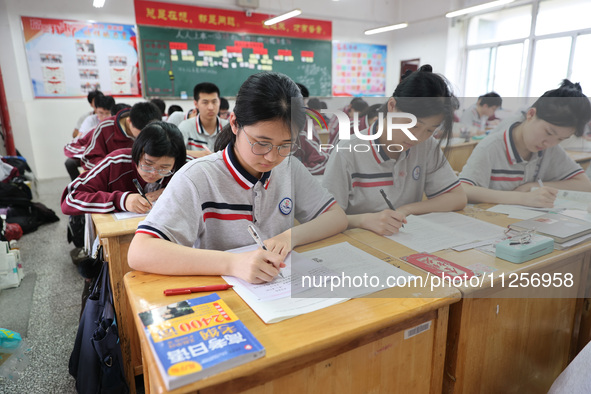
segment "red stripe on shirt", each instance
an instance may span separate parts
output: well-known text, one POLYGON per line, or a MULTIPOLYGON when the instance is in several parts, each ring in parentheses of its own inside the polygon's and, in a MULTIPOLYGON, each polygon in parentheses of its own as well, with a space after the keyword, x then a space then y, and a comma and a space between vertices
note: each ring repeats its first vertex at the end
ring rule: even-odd
POLYGON ((201 149, 205 149, 210 150, 205 146, 203 145, 190 142, 189 141, 188 145, 201 149))
POLYGON ((334 201, 325 209, 320 213, 322 214, 329 210, 333 205, 337 203, 336 199, 335 201, 334 201))
POLYGON ((354 182, 351 187, 368 187, 387 186, 391 186, 394 184, 393 181, 383 181, 379 182, 354 182))
POLYGON ((202 215, 205 222, 208 218, 212 218, 222 220, 240 220, 244 219, 247 220, 252 221, 253 219, 252 215, 242 214, 223 214, 215 212, 207 212, 202 215))
POLYGON ((582 169, 581 169, 570 176, 564 179, 565 180, 572 179, 574 177, 583 173, 584 173, 586 172, 582 169))
POLYGON ((139 229, 135 232, 136 234, 141 233, 146 234, 152 236, 152 237, 162 239, 156 232, 151 232, 147 230, 143 230, 139 229))
POLYGON ((506 148, 506 156, 507 154, 508 161, 510 164, 514 164, 512 160, 509 152, 509 148, 508 137, 509 131, 507 130, 504 135, 504 137, 506 148))
POLYGON ((497 181, 523 181, 524 178, 522 177, 504 177, 496 176, 492 176, 491 175, 490 180, 497 181))
POLYGON ((247 190, 250 189, 250 186, 243 182, 233 168, 227 157, 226 150, 224 150, 223 153, 223 158, 227 166, 227 167, 231 174, 234 178, 243 188, 247 190))

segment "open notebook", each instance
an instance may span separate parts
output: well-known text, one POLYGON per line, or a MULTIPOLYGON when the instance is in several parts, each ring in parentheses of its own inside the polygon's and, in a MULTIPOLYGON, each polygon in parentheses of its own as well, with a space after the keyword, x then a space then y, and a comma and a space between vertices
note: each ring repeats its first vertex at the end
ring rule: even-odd
MULTIPOLYGON (((381 290, 383 287, 346 286, 344 281, 340 281, 340 286, 335 286, 337 281, 325 281, 327 277, 341 278, 345 275, 351 277, 376 276, 380 278, 396 277, 399 284, 414 280, 414 276, 363 251, 345 242, 302 253, 292 252, 285 261, 287 267, 280 269, 283 275, 266 284, 251 284, 232 276, 222 276, 228 283, 234 285, 233 289, 253 310, 265 323, 273 323, 317 310, 381 290)), ((253 245, 229 251, 239 253, 255 250, 257 246, 253 245)))

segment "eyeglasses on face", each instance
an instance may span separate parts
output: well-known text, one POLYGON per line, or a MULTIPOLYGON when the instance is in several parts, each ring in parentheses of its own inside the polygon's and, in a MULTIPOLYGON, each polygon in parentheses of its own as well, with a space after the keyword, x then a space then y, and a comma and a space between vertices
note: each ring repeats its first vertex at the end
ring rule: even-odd
POLYGON ((274 145, 268 142, 262 142, 258 141, 254 143, 250 141, 249 137, 245 130, 243 126, 239 126, 244 133, 248 142, 251 146, 252 153, 256 155, 265 155, 270 152, 273 148, 277 148, 278 154, 282 157, 287 157, 296 152, 300 147, 295 143, 287 143, 279 145, 274 145))
POLYGON ((148 173, 153 173, 155 172, 164 177, 172 175, 175 172, 165 169, 157 169, 152 166, 147 165, 140 162, 139 164, 139 168, 143 171, 147 172, 148 173))

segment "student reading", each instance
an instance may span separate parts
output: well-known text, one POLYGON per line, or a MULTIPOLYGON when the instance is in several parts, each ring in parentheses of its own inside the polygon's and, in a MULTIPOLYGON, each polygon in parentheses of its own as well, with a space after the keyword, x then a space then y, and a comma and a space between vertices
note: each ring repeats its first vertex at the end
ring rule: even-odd
POLYGON ((477 145, 460 174, 460 180, 471 203, 489 203, 516 204, 537 207, 552 207, 557 194, 557 189, 591 191, 591 182, 580 166, 572 160, 558 144, 572 135, 582 136, 585 125, 591 117, 591 106, 589 100, 582 92, 580 85, 564 80, 558 89, 547 91, 531 106, 523 117, 503 130, 492 134, 477 145), (541 180, 544 187, 540 187, 541 180))
POLYGON ((179 169, 186 161, 186 152, 182 135, 176 126, 162 121, 153 121, 144 128, 134 142, 132 148, 119 149, 107 155, 99 164, 70 183, 64 191, 61 202, 61 207, 64 214, 75 215, 86 213, 105 213, 127 211, 141 213, 145 213, 150 210, 151 206, 158 198, 169 181, 172 174, 179 169), (142 196, 138 192, 132 180, 137 178, 149 202, 142 196))
POLYGON ((235 108, 215 145, 216 153, 193 161, 176 173, 157 204, 138 228, 129 249, 128 262, 133 269, 169 275, 231 275, 255 283, 271 281, 277 274, 287 254, 293 247, 338 233, 346 228, 346 217, 334 199, 313 177, 298 160, 288 158, 295 149, 297 133, 305 123, 305 115, 300 91, 293 81, 279 73, 266 72, 250 76, 242 85, 236 98, 235 108), (233 254, 224 250, 254 244, 247 227, 254 222, 268 250, 258 249, 249 253, 233 254), (293 227, 294 218, 303 224, 293 227))
MULTIPOLYGON (((426 65, 402 80, 385 106, 388 112, 409 113, 417 116, 416 126, 408 129, 417 140, 413 140, 401 130, 394 130, 389 141, 384 124, 383 131, 377 140, 363 140, 356 136, 340 141, 328 162, 323 180, 324 184, 335 197, 347 214, 349 228, 361 227, 383 235, 391 235, 397 232, 406 220, 406 215, 462 209, 466 204, 466 196, 440 147, 441 140, 434 139, 433 132, 437 129, 441 129, 446 140, 451 133, 454 110, 457 106, 457 100, 450 90, 444 78, 431 72, 431 66, 426 65), (379 189, 383 189, 396 210, 390 209, 379 189), (428 200, 422 201, 424 193, 428 200)), ((361 134, 376 134, 382 122, 377 120, 361 134)), ((395 124, 410 123, 408 118, 393 118, 395 124)), ((381 116, 385 119, 385 109, 381 116)))

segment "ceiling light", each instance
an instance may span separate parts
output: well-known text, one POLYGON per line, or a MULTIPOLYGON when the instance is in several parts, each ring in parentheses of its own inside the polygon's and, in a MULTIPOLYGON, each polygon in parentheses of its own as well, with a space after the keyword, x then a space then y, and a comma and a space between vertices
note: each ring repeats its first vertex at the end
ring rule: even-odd
POLYGON ((365 35, 371 35, 380 33, 388 31, 396 30, 406 28, 408 25, 408 23, 399 23, 401 24, 390 25, 382 27, 372 29, 364 31, 365 35))
POLYGON ((302 13, 301 9, 295 9, 293 10, 288 12, 269 19, 265 21, 264 22, 265 25, 272 25, 285 20, 296 16, 301 14, 302 13))
POLYGON ((447 13, 445 16, 448 18, 450 18, 476 12, 503 5, 513 2, 515 0, 499 0, 475 6, 447 13))
POLYGON ((93 0, 93 6, 96 8, 102 8, 104 5, 105 4, 105 0, 93 0))

